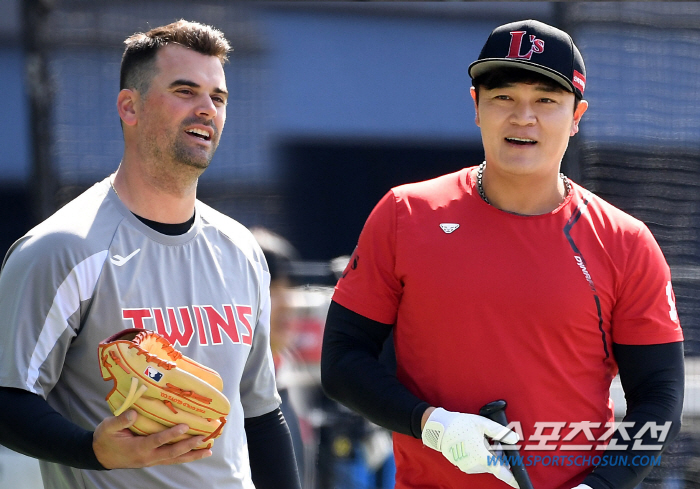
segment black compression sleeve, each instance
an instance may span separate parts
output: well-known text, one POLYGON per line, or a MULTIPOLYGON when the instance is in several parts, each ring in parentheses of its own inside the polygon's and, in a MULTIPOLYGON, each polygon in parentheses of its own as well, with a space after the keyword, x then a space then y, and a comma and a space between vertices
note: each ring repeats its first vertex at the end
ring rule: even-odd
POLYGON ((384 341, 390 334, 393 326, 374 321, 358 314, 332 301, 328 312, 323 341, 321 367, 322 386, 328 396, 356 411, 374 423, 396 432, 420 438, 421 434, 421 416, 430 405, 411 393, 386 366, 379 362, 379 357, 384 341))
POLYGON ((244 419, 244 424, 248 445, 250 464, 253 482, 257 489, 302 489, 297 468, 290 432, 281 410, 279 409, 258 417, 244 419))
POLYGON ((65 418, 51 407, 42 397, 24 390, 5 387, 0 387, 0 444, 27 456, 81 469, 105 470, 95 456, 92 445, 93 439, 93 432, 82 428, 65 418))
POLYGON ((613 437, 619 445, 627 445, 627 449, 610 453, 618 461, 627 455, 627 464, 614 466, 598 466, 583 482, 595 489, 624 489, 636 487, 652 469, 652 464, 642 465, 634 463, 634 456, 648 456, 647 460, 659 457, 661 453, 672 441, 680 430, 684 391, 684 373, 683 342, 665 344, 649 345, 625 345, 613 344, 613 351, 619 367, 620 378, 627 403, 627 413, 623 420, 634 422, 634 427, 626 429, 631 439, 625 441, 617 431, 613 437), (665 440, 661 444, 657 434, 649 430, 641 438, 643 445, 663 445, 663 449, 653 450, 633 450, 636 435, 648 421, 662 427, 667 421, 671 421, 672 425, 665 440))

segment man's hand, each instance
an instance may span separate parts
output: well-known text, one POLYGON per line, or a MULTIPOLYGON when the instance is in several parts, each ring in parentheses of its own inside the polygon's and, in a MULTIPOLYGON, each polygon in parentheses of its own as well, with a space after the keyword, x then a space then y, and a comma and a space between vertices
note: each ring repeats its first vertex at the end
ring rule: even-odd
POLYGON ((503 443, 514 444, 520 439, 516 433, 497 423, 481 416, 447 411, 441 408, 436 408, 429 416, 422 432, 423 443, 427 446, 441 452, 450 462, 467 474, 490 473, 513 487, 518 488, 517 482, 509 469, 498 460, 492 463, 488 463, 489 457, 494 457, 493 453, 489 451, 487 437, 503 443))
POLYGON ((177 425, 160 432, 146 436, 135 435, 128 429, 135 421, 137 416, 135 411, 130 410, 118 416, 107 418, 100 423, 95 430, 93 437, 93 449, 98 460, 106 469, 127 468, 139 468, 157 465, 169 465, 183 463, 201 459, 209 456, 213 453, 208 449, 192 450, 202 442, 205 436, 195 436, 173 444, 166 444, 184 434, 188 429, 187 425, 177 425))

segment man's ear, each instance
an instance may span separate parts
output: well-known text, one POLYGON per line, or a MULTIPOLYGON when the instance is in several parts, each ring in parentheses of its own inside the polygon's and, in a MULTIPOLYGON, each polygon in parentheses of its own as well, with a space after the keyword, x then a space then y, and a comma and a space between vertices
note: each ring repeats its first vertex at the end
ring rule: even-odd
POLYGON ((117 100, 117 108, 119 116, 124 124, 130 126, 134 126, 137 122, 137 107, 139 95, 135 90, 128 89, 124 89, 119 92, 117 100))
POLYGON ((583 115, 586 111, 588 107, 588 102, 585 100, 581 100, 578 105, 575 111, 570 133, 570 136, 574 136, 579 130, 579 124, 581 119, 583 115))
POLYGON ((475 118, 475 122, 478 127, 480 127, 479 112, 478 107, 477 96, 475 87, 472 86, 470 89, 470 93, 474 103, 475 111, 476 115, 475 118))

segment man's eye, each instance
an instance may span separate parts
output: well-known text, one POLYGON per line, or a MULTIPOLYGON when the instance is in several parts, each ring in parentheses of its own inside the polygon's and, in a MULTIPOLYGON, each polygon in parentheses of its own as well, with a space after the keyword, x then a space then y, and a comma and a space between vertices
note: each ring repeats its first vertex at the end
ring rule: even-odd
POLYGON ((193 93, 191 89, 183 88, 185 89, 179 89, 178 92, 179 93, 186 95, 189 95, 193 93))

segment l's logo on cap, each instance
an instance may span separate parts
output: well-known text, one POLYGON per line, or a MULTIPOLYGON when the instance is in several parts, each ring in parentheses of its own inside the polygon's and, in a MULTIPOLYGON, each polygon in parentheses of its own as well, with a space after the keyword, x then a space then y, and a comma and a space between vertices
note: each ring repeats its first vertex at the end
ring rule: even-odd
POLYGON ((533 54, 543 54, 545 41, 541 39, 537 39, 535 35, 530 35, 529 37, 531 44, 530 50, 525 54, 521 55, 522 40, 526 33, 526 31, 510 31, 511 39, 508 56, 507 54, 506 58, 523 59, 530 60, 533 54))

